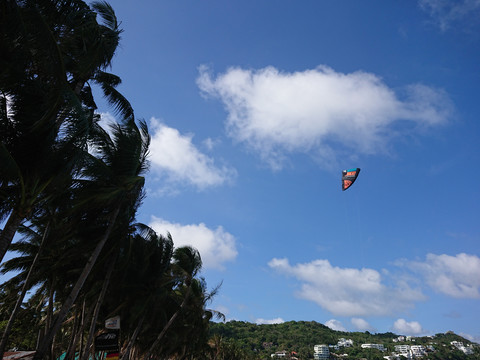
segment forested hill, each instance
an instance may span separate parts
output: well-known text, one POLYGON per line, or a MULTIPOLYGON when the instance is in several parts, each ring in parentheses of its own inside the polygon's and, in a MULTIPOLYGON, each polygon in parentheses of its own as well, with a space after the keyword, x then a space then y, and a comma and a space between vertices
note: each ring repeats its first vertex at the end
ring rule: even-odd
MULTIPOLYGON (((425 337, 417 337, 406 341, 394 342, 393 339, 398 339, 399 335, 390 332, 373 334, 369 332, 345 332, 332 330, 324 325, 313 321, 309 322, 303 321, 292 321, 279 324, 261 325, 239 321, 231 321, 224 323, 211 323, 211 336, 216 342, 224 344, 224 348, 228 348, 230 352, 235 353, 243 359, 271 359, 271 354, 284 350, 291 354, 295 351, 297 359, 313 359, 313 349, 316 344, 336 345, 340 338, 353 339, 353 348, 341 348, 337 351, 331 349, 332 352, 339 354, 348 354, 347 359, 380 359, 394 351, 394 346, 403 344, 431 346, 436 351, 429 351, 427 359, 480 359, 480 349, 478 344, 473 344, 468 340, 451 332, 425 337), (451 341, 459 341, 466 345, 472 345, 475 351, 473 355, 467 355, 452 346, 451 341), (376 344, 383 344, 387 351, 383 353, 375 349, 362 349, 360 345, 365 343, 376 344)), ((226 353, 224 359, 229 358, 226 353)))

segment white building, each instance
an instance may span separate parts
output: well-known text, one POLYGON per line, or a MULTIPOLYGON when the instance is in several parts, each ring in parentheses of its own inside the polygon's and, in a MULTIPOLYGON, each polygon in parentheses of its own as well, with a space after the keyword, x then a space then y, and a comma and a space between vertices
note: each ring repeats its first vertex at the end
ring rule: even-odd
POLYGON ((402 354, 406 354, 410 352, 410 345, 395 345, 394 350, 395 348, 395 352, 402 354))
POLYGON ((364 348, 370 348, 377 349, 383 352, 383 351, 387 351, 386 350, 383 344, 362 344, 361 347, 364 348))
POLYGON ((464 346, 463 342, 453 341, 452 340, 451 345, 452 345, 456 347, 458 349, 462 351, 467 355, 470 355, 474 353, 473 349, 469 346, 464 346))
POLYGON ((426 350, 424 346, 420 345, 412 345, 410 348, 414 357, 422 357, 426 354, 426 350))
POLYGON ((328 359, 330 354, 329 349, 330 348, 326 345, 315 345, 314 348, 314 358, 315 360, 319 360, 328 359))
POLYGON ((340 338, 337 344, 340 347, 352 347, 353 345, 353 340, 350 339, 340 338))

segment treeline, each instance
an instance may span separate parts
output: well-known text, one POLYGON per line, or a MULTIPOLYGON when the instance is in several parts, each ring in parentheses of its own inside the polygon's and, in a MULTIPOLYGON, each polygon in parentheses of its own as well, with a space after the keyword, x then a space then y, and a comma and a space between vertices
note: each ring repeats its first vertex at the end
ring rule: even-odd
POLYGON ((271 354, 277 352, 284 351, 300 359, 313 359, 314 345, 336 345, 340 338, 350 339, 354 341, 354 346, 350 348, 342 348, 337 351, 330 349, 335 355, 348 354, 348 359, 380 359, 394 351, 394 346, 401 344, 433 346, 436 350, 428 354, 428 359, 480 359, 480 349, 477 344, 474 355, 466 355, 449 344, 453 341, 461 341, 464 345, 473 344, 468 340, 451 332, 443 334, 437 334, 433 337, 416 337, 414 340, 394 343, 392 340, 400 336, 390 332, 385 333, 355 332, 349 332, 335 331, 317 322, 293 321, 276 324, 265 324, 259 325, 247 322, 237 321, 230 321, 225 323, 213 323, 210 328, 211 336, 228 344, 242 355, 241 359, 271 359, 271 354), (383 344, 388 351, 384 354, 378 350, 360 348, 365 343, 383 344))
POLYGON ((136 119, 130 102, 116 89, 122 80, 108 71, 119 44, 122 32, 112 7, 104 1, 86 3, 80 0, 1 0, 0 7, 0 225, 0 263, 8 251, 13 251, 13 258, 1 264, 1 273, 14 276, 0 286, 0 357, 7 349, 36 350, 35 359, 56 359, 62 354, 66 360, 87 360, 94 351, 94 338, 104 331, 104 320, 115 315, 121 318, 119 346, 120 359, 206 358, 212 352, 207 340, 209 324, 215 313, 206 307, 216 290, 208 291, 205 280, 199 276, 202 264, 199 252, 191 247, 174 248, 173 240, 169 235, 161 236, 135 218, 145 196, 144 188, 150 138, 146 122, 136 119), (98 87, 111 106, 117 120, 108 126, 102 125, 93 94, 92 86, 98 87))

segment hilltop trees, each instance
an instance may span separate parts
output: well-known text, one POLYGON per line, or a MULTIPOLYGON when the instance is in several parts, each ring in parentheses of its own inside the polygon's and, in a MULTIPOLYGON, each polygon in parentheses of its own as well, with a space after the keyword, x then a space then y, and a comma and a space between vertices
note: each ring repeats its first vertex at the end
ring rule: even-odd
POLYGON ((202 264, 199 252, 191 247, 174 249, 172 237, 159 235, 147 226, 136 222, 137 212, 142 203, 150 139, 145 121, 136 121, 130 103, 116 90, 121 78, 107 72, 120 40, 121 31, 112 7, 105 2, 93 2, 90 6, 80 0, 4 0, 0 6, 0 164, 0 220, 5 223, 0 235, 0 262, 8 250, 15 250, 19 255, 2 264, 2 273, 17 271, 16 275, 0 286, 2 344, 0 351, 3 355, 6 346, 36 347, 35 359, 56 359, 62 352, 71 360, 76 354, 86 360, 93 351, 94 338, 101 332, 106 318, 119 314, 122 320, 121 350, 122 360, 169 356, 186 357, 207 351, 208 327, 214 313, 205 306, 218 289, 208 292, 204 278, 198 277, 202 264), (99 85, 119 121, 106 127, 97 113, 91 85, 99 85), (23 299, 27 291, 32 292, 26 304, 23 299), (18 232, 19 241, 11 243, 18 232))
MULTIPOLYGON (((336 345, 340 338, 353 339, 353 347, 342 347, 338 350, 331 349, 332 358, 338 357, 343 354, 348 354, 348 358, 359 359, 381 359, 394 350, 395 343, 392 341, 399 336, 392 333, 382 333, 372 334, 368 332, 345 332, 333 330, 317 322, 291 321, 279 324, 265 324, 261 325, 238 321, 230 321, 226 323, 216 323, 211 325, 211 344, 214 351, 213 359, 232 359, 230 350, 244 354, 239 358, 271 359, 271 354, 278 351, 295 352, 295 357, 302 359, 313 359, 314 344, 336 345), (361 349, 361 343, 383 344, 388 352, 382 352, 376 349, 361 349)), ((412 345, 433 346, 433 350, 429 350, 428 355, 423 358, 432 359, 480 359, 480 349, 478 345, 474 346, 475 353, 471 355, 466 355, 451 345, 451 341, 458 341, 470 346, 472 343, 458 335, 446 333, 447 334, 437 334, 433 337, 418 337, 406 343, 412 345)))

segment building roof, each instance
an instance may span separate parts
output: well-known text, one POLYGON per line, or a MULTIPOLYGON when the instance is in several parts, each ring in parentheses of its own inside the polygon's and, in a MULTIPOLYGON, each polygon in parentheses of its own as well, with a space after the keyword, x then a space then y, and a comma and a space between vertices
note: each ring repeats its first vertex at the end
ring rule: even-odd
POLYGON ((32 360, 35 353, 35 351, 6 351, 3 356, 3 360, 32 360))

